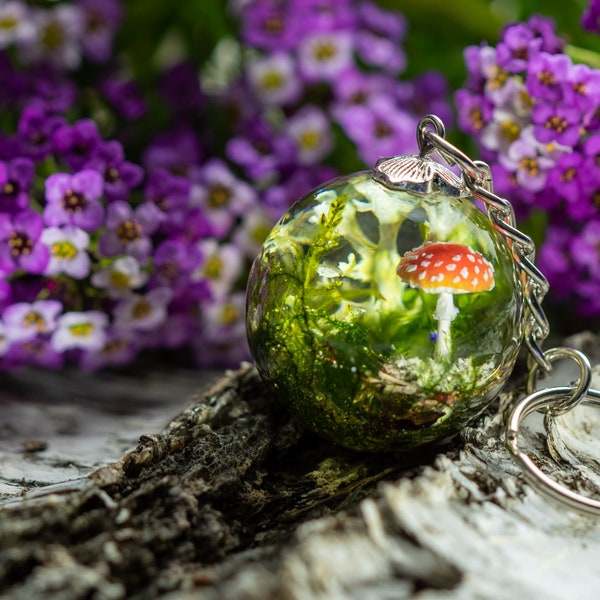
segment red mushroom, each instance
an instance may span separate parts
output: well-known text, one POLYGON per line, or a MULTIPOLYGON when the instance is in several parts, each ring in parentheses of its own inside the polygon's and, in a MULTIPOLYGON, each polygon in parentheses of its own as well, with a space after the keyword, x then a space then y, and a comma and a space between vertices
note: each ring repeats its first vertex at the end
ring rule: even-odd
POLYGON ((453 301, 453 294, 484 292, 493 289, 495 283, 493 266, 479 253, 467 246, 449 242, 437 242, 427 243, 404 254, 397 268, 397 274, 413 287, 419 288, 425 292, 438 294, 439 296, 433 317, 438 321, 438 327, 435 354, 436 358, 447 358, 450 350, 450 324, 459 312, 453 301))

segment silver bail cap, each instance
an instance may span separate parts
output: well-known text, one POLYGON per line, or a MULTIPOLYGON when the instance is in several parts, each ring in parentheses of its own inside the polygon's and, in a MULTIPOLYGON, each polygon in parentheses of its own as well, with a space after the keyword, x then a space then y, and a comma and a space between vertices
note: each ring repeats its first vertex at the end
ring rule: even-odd
POLYGON ((419 123, 417 130, 417 140, 419 147, 419 155, 404 155, 382 158, 377 161, 374 170, 374 178, 387 187, 420 195, 426 195, 437 192, 452 197, 462 197, 470 195, 464 181, 443 165, 428 156, 435 150, 433 146, 427 139, 426 133, 429 126, 433 126, 435 131, 440 137, 445 137, 445 129, 441 119, 432 115, 426 115, 419 123))

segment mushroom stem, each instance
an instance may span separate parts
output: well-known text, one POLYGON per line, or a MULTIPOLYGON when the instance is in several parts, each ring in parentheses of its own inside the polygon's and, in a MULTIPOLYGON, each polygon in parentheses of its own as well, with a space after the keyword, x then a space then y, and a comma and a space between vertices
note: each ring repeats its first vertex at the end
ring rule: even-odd
POLYGON ((438 322, 436 345, 434 354, 435 358, 448 358, 450 351, 450 325, 459 312, 455 306, 453 300, 453 295, 449 292, 443 291, 439 293, 436 308, 433 316, 438 322))

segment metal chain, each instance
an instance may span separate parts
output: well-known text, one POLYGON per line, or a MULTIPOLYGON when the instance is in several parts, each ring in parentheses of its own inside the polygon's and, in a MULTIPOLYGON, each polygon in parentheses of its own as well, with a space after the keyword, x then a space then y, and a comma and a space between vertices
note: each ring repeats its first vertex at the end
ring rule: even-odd
POLYGON ((460 168, 465 186, 472 195, 485 203, 488 216, 493 225, 505 238, 512 251, 517 266, 521 272, 526 306, 526 316, 524 332, 524 341, 532 357, 540 368, 548 373, 552 368, 550 362, 540 347, 550 332, 549 323, 541 304, 549 288, 548 280, 534 264, 535 246, 531 238, 517 229, 514 209, 509 201, 493 193, 491 169, 487 163, 473 160, 445 139, 444 125, 439 118, 433 115, 427 115, 419 124, 417 136, 422 157, 436 150, 449 165, 456 165, 460 168))
POLYGON ((484 202, 490 222, 505 238, 520 272, 525 300, 525 317, 524 340, 534 361, 529 371, 526 396, 512 407, 505 433, 507 447, 522 467, 526 480, 549 498, 571 508, 596 517, 600 517, 600 501, 581 495, 545 474, 519 445, 519 431, 524 420, 529 414, 541 410, 546 412, 546 430, 553 426, 553 434, 548 436, 548 444, 551 448, 557 439, 558 431, 554 424, 554 418, 572 409, 581 403, 600 408, 600 391, 591 389, 591 366, 587 357, 580 351, 572 348, 560 347, 542 351, 541 345, 549 333, 549 322, 540 304, 549 289, 548 281, 534 264, 535 247, 531 238, 518 230, 513 207, 509 201, 493 193, 491 169, 486 162, 472 160, 445 139, 444 125, 438 117, 429 114, 420 121, 417 131, 421 159, 435 151, 450 165, 457 165, 460 169, 465 191, 484 202), (580 374, 577 383, 566 386, 535 390, 538 371, 550 372, 553 361, 571 359, 579 366, 580 374))

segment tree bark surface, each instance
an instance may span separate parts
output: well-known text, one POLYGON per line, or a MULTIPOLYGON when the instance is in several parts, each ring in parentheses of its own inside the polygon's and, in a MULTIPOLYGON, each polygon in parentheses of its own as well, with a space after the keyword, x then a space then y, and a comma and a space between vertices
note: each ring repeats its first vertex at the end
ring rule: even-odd
MULTIPOLYGON (((596 600, 600 591, 600 526, 595 519, 562 508, 529 488, 503 444, 505 411, 521 392, 519 376, 481 418, 451 441, 401 454, 364 454, 338 448, 306 431, 268 395, 251 365, 219 378, 214 385, 188 402, 187 395, 197 378, 184 373, 170 374, 168 384, 79 379, 69 382, 58 376, 43 378, 45 394, 75 393, 84 383, 119 413, 100 421, 104 441, 98 442, 82 424, 72 448, 80 458, 69 463, 55 447, 56 430, 78 422, 65 408, 57 415, 50 400, 42 419, 32 411, 27 425, 27 398, 18 423, 7 418, 1 435, 0 596, 4 598, 110 599, 135 598, 269 600, 443 598, 528 598, 596 600), (174 411, 188 404, 160 433, 142 434, 136 447, 114 460, 136 428, 156 429, 167 396, 174 411), (86 438, 93 448, 85 453, 86 438), (136 400, 145 407, 136 412, 136 400)), ((584 494, 598 494, 600 484, 600 411, 580 406, 556 422, 563 446, 551 457, 539 416, 530 417, 522 441, 544 471, 584 494)), ((598 339, 581 335, 573 343, 593 353, 598 339)), ((32 381, 12 379, 13 391, 38 389, 32 381)), ((5 400, 9 416, 15 407, 5 400)))

